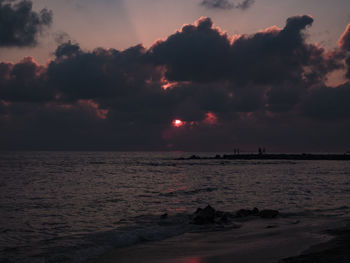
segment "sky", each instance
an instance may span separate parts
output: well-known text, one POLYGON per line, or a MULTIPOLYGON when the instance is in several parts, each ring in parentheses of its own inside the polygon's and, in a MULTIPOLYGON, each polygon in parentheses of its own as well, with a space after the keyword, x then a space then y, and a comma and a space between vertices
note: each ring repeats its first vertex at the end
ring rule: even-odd
POLYGON ((117 0, 34 0, 33 9, 39 11, 45 7, 53 11, 53 23, 40 39, 40 44, 36 47, 18 49, 14 48, 0 50, 0 59, 8 61, 19 61, 25 56, 34 56, 39 63, 44 63, 50 58, 57 45, 55 38, 57 34, 66 33, 69 39, 73 39, 85 49, 93 49, 97 47, 123 49, 141 43, 148 47, 156 40, 160 38, 165 38, 179 29, 184 24, 192 23, 202 16, 211 17, 215 24, 231 34, 252 34, 273 25, 283 27, 286 19, 291 16, 309 14, 314 17, 315 23, 309 30, 311 40, 328 47, 335 47, 339 37, 343 32, 350 19, 349 0, 310 0, 306 1, 300 0, 256 0, 247 10, 234 9, 228 10, 217 8, 211 8, 201 5, 201 0, 117 0))
POLYGON ((345 152, 350 150, 350 25, 350 2, 346 0, 231 0, 103 0, 0 0, 0 149, 40 150, 134 150, 230 151, 238 147, 243 151, 255 151, 259 146, 277 152, 345 152))

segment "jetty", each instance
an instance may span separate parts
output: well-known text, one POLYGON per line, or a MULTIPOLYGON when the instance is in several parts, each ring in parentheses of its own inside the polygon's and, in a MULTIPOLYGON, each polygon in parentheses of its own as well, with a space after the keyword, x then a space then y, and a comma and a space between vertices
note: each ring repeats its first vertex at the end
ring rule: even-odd
POLYGON ((210 157, 202 157, 197 155, 193 155, 189 157, 178 158, 178 160, 208 160, 212 159, 225 160, 314 160, 345 161, 350 161, 350 154, 309 154, 305 153, 299 154, 263 154, 231 154, 217 155, 210 157))

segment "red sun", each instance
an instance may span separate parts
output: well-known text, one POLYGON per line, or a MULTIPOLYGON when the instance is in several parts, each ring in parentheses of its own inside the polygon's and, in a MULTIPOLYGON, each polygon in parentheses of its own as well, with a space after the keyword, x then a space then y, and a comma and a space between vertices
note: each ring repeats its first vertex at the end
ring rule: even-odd
POLYGON ((182 121, 178 119, 174 119, 176 120, 173 120, 172 124, 173 126, 178 128, 179 127, 183 126, 185 123, 182 121))

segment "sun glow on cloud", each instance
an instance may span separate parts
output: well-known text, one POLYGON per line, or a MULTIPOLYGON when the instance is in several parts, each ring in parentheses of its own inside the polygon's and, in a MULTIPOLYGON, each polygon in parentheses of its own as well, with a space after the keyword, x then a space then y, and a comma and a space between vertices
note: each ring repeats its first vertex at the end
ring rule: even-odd
POLYGON ((99 104, 96 103, 92 100, 80 100, 79 99, 78 104, 88 107, 94 110, 97 117, 103 120, 106 120, 109 112, 109 110, 105 109, 101 109, 99 108, 99 104))
POLYGON ((181 127, 185 125, 185 121, 184 123, 183 121, 179 119, 175 119, 174 121, 173 119, 172 125, 177 128, 181 127))
POLYGON ((167 90, 169 88, 173 88, 178 85, 180 84, 177 82, 168 82, 166 83, 163 85, 162 84, 162 89, 165 90, 167 90))
POLYGON ((210 112, 209 111, 206 115, 206 117, 204 121, 204 123, 209 124, 211 124, 212 125, 217 123, 217 117, 214 113, 210 112))

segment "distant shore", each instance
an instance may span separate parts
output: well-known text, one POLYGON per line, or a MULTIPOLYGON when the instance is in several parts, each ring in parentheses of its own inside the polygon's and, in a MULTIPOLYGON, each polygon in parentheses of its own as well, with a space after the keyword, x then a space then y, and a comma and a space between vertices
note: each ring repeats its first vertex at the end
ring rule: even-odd
POLYGON ((321 160, 346 161, 350 161, 350 154, 309 154, 303 153, 301 154, 230 154, 218 155, 210 157, 202 157, 197 155, 193 155, 189 157, 183 157, 177 159, 179 160, 208 160, 212 159, 225 160, 321 160))

